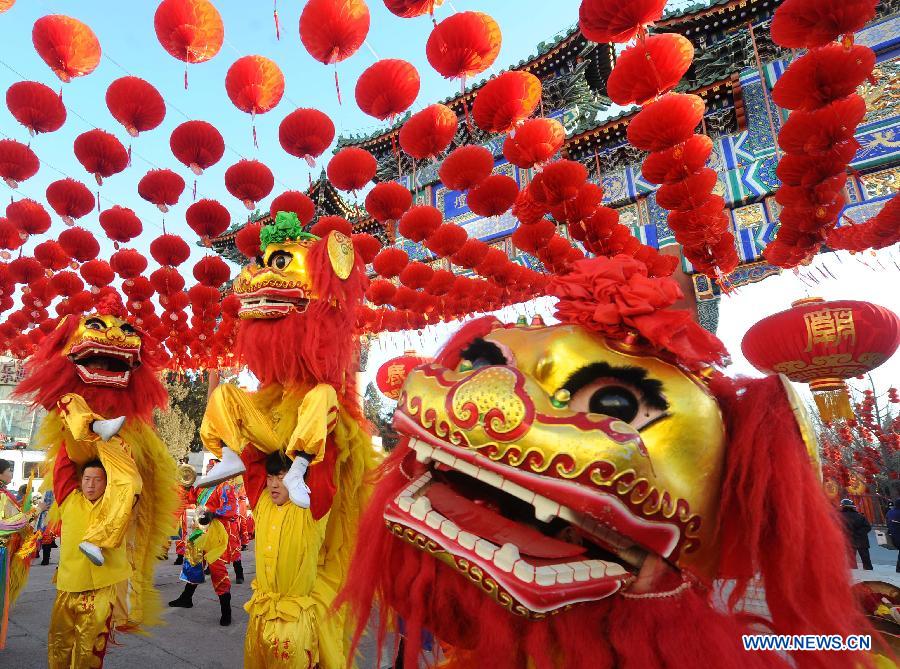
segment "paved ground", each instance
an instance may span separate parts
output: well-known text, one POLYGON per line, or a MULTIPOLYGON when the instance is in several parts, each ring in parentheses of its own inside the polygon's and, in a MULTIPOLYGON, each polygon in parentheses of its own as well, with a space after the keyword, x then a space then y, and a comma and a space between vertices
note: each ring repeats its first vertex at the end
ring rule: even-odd
MULTIPOLYGON (((246 580, 243 585, 232 584, 233 624, 229 627, 219 627, 218 622, 220 611, 217 598, 208 580, 196 590, 193 609, 164 609, 166 626, 153 629, 153 636, 118 635, 117 642, 122 645, 110 648, 104 665, 106 669, 184 669, 191 668, 214 669, 239 669, 242 665, 244 635, 248 616, 242 607, 250 596, 250 585, 255 573, 252 545, 242 554, 246 580)), ((57 563, 58 551, 53 550, 50 566, 33 565, 28 584, 12 611, 6 649, 0 652, 0 667, 12 669, 42 669, 46 667, 46 640, 50 612, 56 591, 51 579, 57 563)), ((180 567, 172 565, 173 554, 168 563, 160 562, 156 574, 156 583, 162 594, 163 603, 173 599, 183 590, 178 578, 180 567)), ((360 669, 370 669, 375 666, 372 645, 363 643, 360 669)))
MULTIPOLYGON (((119 646, 110 648, 105 665, 106 669, 143 669, 147 668, 184 669, 239 669, 242 665, 243 645, 247 616, 242 607, 250 595, 250 583, 255 573, 252 545, 243 555, 246 583, 232 586, 234 623, 225 629, 218 625, 219 611, 218 601, 208 581, 196 590, 193 609, 165 609, 166 626, 154 629, 153 636, 118 635, 119 646)), ((6 651, 0 652, 0 667, 20 669, 43 669, 46 665, 46 639, 50 610, 56 592, 51 580, 59 553, 54 549, 49 568, 34 564, 27 587, 12 610, 6 651)), ((855 580, 877 579, 892 582, 900 587, 900 575, 894 571, 898 553, 878 547, 872 532, 870 540, 874 572, 854 570, 855 580)), ((167 563, 160 562, 155 578, 164 602, 174 599, 183 589, 178 579, 180 568, 172 565, 171 560, 167 563)), ((373 644, 363 640, 359 669, 375 669, 373 644)))

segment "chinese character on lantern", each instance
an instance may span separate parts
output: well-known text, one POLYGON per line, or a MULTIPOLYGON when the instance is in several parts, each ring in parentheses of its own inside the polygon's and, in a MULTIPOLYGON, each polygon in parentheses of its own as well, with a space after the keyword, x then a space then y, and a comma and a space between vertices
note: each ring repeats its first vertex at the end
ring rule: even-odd
POLYGON ((853 317, 853 312, 849 310, 836 310, 826 309, 807 313, 803 316, 806 324, 807 340, 806 352, 812 351, 813 347, 820 344, 827 347, 835 347, 846 339, 852 346, 856 341, 856 332, 853 317))

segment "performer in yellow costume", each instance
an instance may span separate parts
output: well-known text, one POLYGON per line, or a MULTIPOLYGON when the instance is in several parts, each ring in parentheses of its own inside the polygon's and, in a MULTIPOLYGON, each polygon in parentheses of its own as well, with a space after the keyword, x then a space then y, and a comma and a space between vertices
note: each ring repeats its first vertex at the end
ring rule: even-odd
POLYGON ((177 509, 175 463, 152 427, 152 409, 166 404, 166 394, 158 375, 165 359, 153 341, 132 323, 112 293, 99 302, 94 312, 80 318, 69 316, 44 340, 27 365, 25 378, 15 392, 49 411, 35 442, 48 451, 48 464, 53 470, 45 478, 45 485, 52 485, 62 521, 63 538, 57 582, 58 593, 50 625, 48 651, 49 667, 102 667, 108 635, 114 630, 134 631, 159 622, 159 599, 152 582, 157 550, 168 535, 177 509))
MULTIPOLYGON (((5 643, 10 609, 26 582, 36 542, 30 523, 35 516, 47 508, 42 504, 31 508, 19 503, 7 488, 13 477, 13 466, 11 462, 0 458, 0 651, 5 647, 5 643)), ((26 496, 31 491, 26 489, 26 496)))
POLYGON ((362 300, 366 280, 362 261, 355 255, 351 239, 333 230, 323 239, 302 231, 295 215, 279 213, 274 224, 262 228, 260 258, 237 277, 233 290, 243 303, 236 351, 261 383, 258 393, 249 394, 232 385, 220 385, 211 396, 201 428, 201 438, 206 448, 223 461, 196 485, 209 486, 247 471, 246 462, 256 462, 270 454, 284 465, 278 473, 291 504, 273 502, 270 495, 256 493, 256 502, 250 494, 256 520, 257 577, 248 610, 251 616, 245 648, 245 666, 337 669, 346 667, 350 633, 342 610, 332 611, 334 597, 344 580, 366 491, 363 481, 374 460, 369 436, 363 425, 354 378, 356 311, 362 300))

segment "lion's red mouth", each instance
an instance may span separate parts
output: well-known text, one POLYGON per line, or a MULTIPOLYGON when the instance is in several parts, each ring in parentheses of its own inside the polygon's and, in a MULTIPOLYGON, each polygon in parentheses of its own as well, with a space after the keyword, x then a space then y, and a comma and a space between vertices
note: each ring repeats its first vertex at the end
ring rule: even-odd
POLYGON ((303 312, 309 303, 307 292, 300 288, 289 289, 268 287, 264 287, 252 292, 237 294, 241 301, 241 305, 238 316, 243 319, 272 319, 284 317, 294 311, 303 312))
POLYGON ((139 349, 124 348, 86 340, 72 347, 69 356, 75 366, 78 376, 85 384, 121 388, 128 387, 132 370, 140 364, 139 349))

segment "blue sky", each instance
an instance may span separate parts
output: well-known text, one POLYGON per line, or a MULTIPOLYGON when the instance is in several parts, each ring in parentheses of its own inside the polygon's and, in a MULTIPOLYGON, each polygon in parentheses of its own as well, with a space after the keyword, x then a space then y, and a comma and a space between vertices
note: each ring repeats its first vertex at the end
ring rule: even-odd
MULTIPOLYGON (((225 45, 212 61, 190 66, 188 91, 183 88, 183 64, 164 51, 156 39, 152 20, 158 3, 151 0, 129 2, 98 0, 75 2, 21 0, 0 17, 0 89, 24 78, 39 81, 59 90, 61 84, 32 48, 31 30, 35 20, 45 14, 66 13, 90 25, 104 49, 101 63, 93 73, 61 86, 69 117, 61 130, 32 139, 31 145, 43 163, 37 175, 21 185, 14 197, 30 197, 45 203, 44 191, 49 183, 66 175, 81 180, 96 192, 94 181, 75 158, 71 147, 76 136, 96 126, 106 130, 134 148, 132 166, 105 181, 100 191, 103 210, 115 204, 132 208, 144 222, 145 234, 131 244, 144 252, 162 227, 163 214, 137 195, 137 182, 150 168, 167 167, 183 175, 188 185, 179 202, 165 217, 166 230, 183 234, 191 244, 197 238, 184 223, 184 211, 192 201, 193 175, 171 155, 168 138, 173 128, 189 118, 211 121, 223 133, 227 147, 223 159, 197 179, 198 196, 219 199, 230 211, 233 221, 246 218, 246 208, 224 189, 224 170, 242 157, 260 159, 276 173, 275 190, 261 205, 266 209, 271 198, 288 189, 304 190, 326 163, 332 152, 328 150, 311 170, 306 163, 283 152, 277 138, 278 123, 297 107, 315 107, 330 115, 338 133, 369 132, 385 126, 357 109, 353 93, 357 76, 378 58, 405 58, 419 69, 422 86, 413 111, 458 92, 459 82, 445 80, 426 63, 425 44, 432 25, 429 18, 401 19, 389 13, 380 0, 370 0, 371 26, 366 45, 338 66, 343 104, 337 102, 332 69, 313 60, 300 43, 298 25, 303 2, 283 0, 278 2, 282 39, 276 41, 271 2, 226 0, 215 1, 225 24, 225 45), (259 148, 253 148, 250 117, 233 106, 224 89, 225 71, 239 57, 257 53, 272 59, 282 68, 286 81, 285 97, 273 111, 256 117, 259 148), (161 126, 132 140, 108 112, 104 98, 108 83, 127 74, 140 76, 156 86, 167 102, 167 117, 161 126)), ((493 15, 503 31, 503 45, 493 71, 498 71, 534 53, 538 43, 575 24, 579 1, 448 0, 436 13, 438 20, 458 11, 477 9, 493 15)), ((19 125, 4 106, 0 107, 0 134, 28 143, 28 131, 19 125)), ((103 258, 114 250, 104 239, 95 210, 79 222, 101 238, 103 258)), ((51 237, 64 227, 55 214, 51 237)), ((42 239, 34 238, 25 245, 26 253, 42 239)), ((203 251, 195 249, 195 260, 203 251)))

